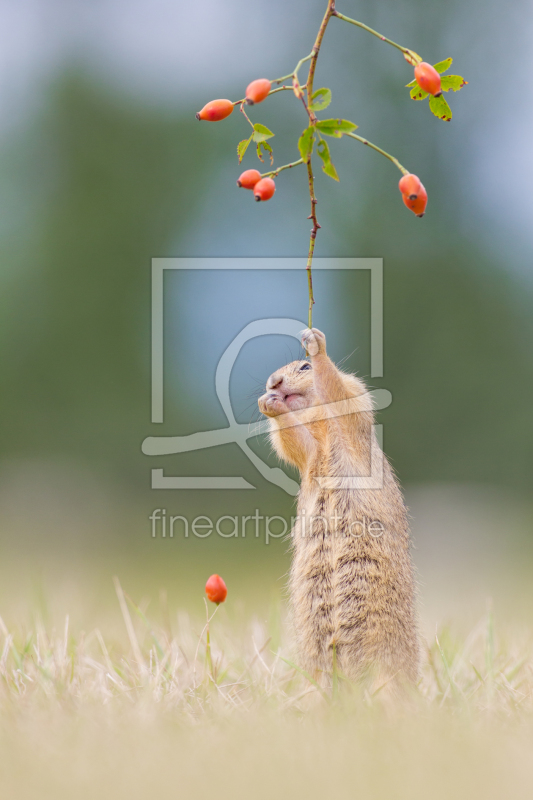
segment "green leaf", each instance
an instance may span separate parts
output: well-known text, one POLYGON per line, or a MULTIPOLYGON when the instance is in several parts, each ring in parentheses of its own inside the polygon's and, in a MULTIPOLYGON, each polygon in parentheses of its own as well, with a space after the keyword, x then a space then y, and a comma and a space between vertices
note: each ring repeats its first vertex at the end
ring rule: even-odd
POLYGON ((273 152, 272 148, 268 142, 262 141, 256 144, 257 150, 257 155, 260 161, 264 164, 264 160, 261 152, 261 148, 263 148, 265 152, 269 154, 270 160, 271 165, 273 165, 274 158, 273 157, 273 152))
POLYGON ((239 143, 237 147, 238 163, 240 164, 249 145, 252 139, 253 134, 250 138, 243 140, 239 143))
POLYGON ((430 98, 429 105, 430 109, 435 116, 446 121, 450 121, 452 118, 452 113, 450 108, 445 98, 441 94, 438 98, 433 96, 430 98))
POLYGON ((338 181, 339 179, 335 166, 331 160, 329 147, 326 141, 320 138, 317 148, 317 152, 323 163, 322 168, 325 174, 338 181))
POLYGON ((317 121, 316 128, 323 134, 337 138, 341 138, 343 134, 355 130, 358 126, 350 121, 342 119, 330 119, 326 120, 317 121))
POLYGON ((450 57, 434 65, 433 65, 437 72, 442 73, 446 71, 451 65, 453 61, 454 60, 450 57))
POLYGON ((460 76, 454 75, 450 75, 441 77, 441 87, 443 91, 450 91, 448 90, 458 91, 465 85, 469 83, 460 76))
POLYGON ((261 124, 257 123, 254 126, 254 132, 252 135, 254 142, 258 143, 263 142, 270 138, 276 135, 270 131, 267 127, 261 124))
POLYGON ((412 81, 406 85, 406 88, 410 88, 413 87, 418 86, 416 80, 414 80, 412 81))
POLYGON ((313 111, 319 111, 324 109, 330 104, 332 97, 330 89, 326 88, 320 88, 313 93, 311 99, 311 103, 308 108, 313 111))
POLYGON ((298 146, 300 154, 305 163, 308 163, 310 157, 313 149, 314 135, 314 129, 310 126, 304 130, 298 141, 298 146))
POLYGON ((429 93, 420 88, 417 83, 415 88, 411 89, 410 96, 413 100, 422 100, 427 97, 429 93))

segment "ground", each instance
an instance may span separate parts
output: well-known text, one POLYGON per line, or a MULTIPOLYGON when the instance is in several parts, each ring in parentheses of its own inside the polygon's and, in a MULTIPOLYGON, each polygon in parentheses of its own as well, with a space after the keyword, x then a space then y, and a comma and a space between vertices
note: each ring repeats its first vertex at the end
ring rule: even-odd
POLYGON ((530 756, 533 743, 533 661, 528 630, 510 635, 504 623, 495 624, 489 611, 467 636, 454 636, 454 621, 427 642, 421 681, 406 704, 397 708, 340 680, 337 695, 319 696, 314 684, 298 667, 282 612, 271 608, 267 624, 243 613, 232 616, 224 606, 209 606, 212 670, 206 652, 207 619, 167 608, 155 610, 147 602, 141 609, 115 579, 116 605, 109 613, 114 625, 107 632, 74 630, 68 617, 60 625, 44 625, 37 614, 30 624, 1 622, 0 790, 5 798, 144 798, 148 797, 227 798, 365 798, 394 800, 531 798, 533 791, 533 766, 530 756))

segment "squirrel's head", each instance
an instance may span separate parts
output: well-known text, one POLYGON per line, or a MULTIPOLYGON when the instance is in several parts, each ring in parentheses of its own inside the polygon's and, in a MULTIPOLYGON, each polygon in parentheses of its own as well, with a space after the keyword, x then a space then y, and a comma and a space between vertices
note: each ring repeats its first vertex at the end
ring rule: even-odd
POLYGON ((268 416, 274 416, 285 411, 293 411, 303 409, 313 405, 316 399, 312 364, 305 360, 291 362, 291 363, 279 369, 270 376, 266 384, 267 393, 259 399, 259 406, 262 413, 268 416))

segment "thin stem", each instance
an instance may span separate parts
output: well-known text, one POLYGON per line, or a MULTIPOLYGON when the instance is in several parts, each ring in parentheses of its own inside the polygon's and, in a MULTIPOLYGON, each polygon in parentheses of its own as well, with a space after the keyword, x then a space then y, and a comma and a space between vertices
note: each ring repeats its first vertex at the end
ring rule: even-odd
POLYGON ((382 149, 362 137, 350 132, 343 134, 354 139, 371 148, 384 156, 394 164, 404 175, 409 174, 409 171, 401 165, 399 161, 394 157, 382 149))
MULTIPOLYGON (((308 278, 308 294, 309 298, 308 315, 308 327, 312 329, 312 315, 314 300, 312 273, 312 266, 317 232, 320 227, 316 215, 316 208, 317 200, 315 195, 312 159, 310 155, 307 165, 311 213, 309 217, 313 223, 311 231, 306 269, 308 278)), ((324 35, 329 21, 335 9, 335 0, 328 0, 327 8, 319 29, 311 54, 309 70, 306 84, 307 100, 306 104, 302 91, 301 98, 309 117, 309 126, 313 128, 316 123, 316 116, 309 108, 313 91, 313 85, 317 61, 324 35)))
MULTIPOLYGON (((208 675, 213 676, 213 667, 211 650, 210 635, 209 625, 210 621, 208 605, 204 597, 204 601, 206 609, 206 616, 207 620, 205 628, 206 630, 206 663, 208 671, 208 675)), ((209 679, 207 675, 207 682, 209 685, 209 679)))
POLYGON ((309 108, 304 96, 303 91, 301 91, 302 87, 300 89, 299 96, 304 106, 306 112, 310 119, 309 125, 314 125, 316 122, 316 117, 312 111, 311 112, 309 108))
POLYGON ((307 88, 308 104, 310 104, 310 98, 313 92, 313 86, 317 60, 326 28, 331 17, 335 12, 335 0, 328 0, 328 5, 314 44, 311 55, 311 62, 308 75, 307 84, 307 88))
POLYGON ((277 169, 261 174, 261 178, 268 177, 273 177, 278 175, 282 171, 297 166, 297 165, 305 163, 303 159, 301 159, 279 167, 277 169))
POLYGON ((206 651, 207 663, 209 672, 213 677, 213 667, 211 651, 210 636, 209 626, 207 626, 206 637, 206 651))
POLYGON ((244 109, 244 101, 241 101, 240 110, 243 114, 246 119, 254 130, 255 130, 253 123, 251 121, 246 113, 246 112, 244 109))
POLYGON ((315 302, 313 290, 312 269, 312 264, 317 232, 320 227, 316 215, 316 207, 317 201, 314 189, 314 180, 311 159, 308 160, 307 165, 309 189, 311 204, 311 213, 308 219, 312 219, 313 225, 310 235, 310 239, 307 263, 306 267, 308 279, 309 305, 308 310, 308 327, 312 329, 312 310, 315 302))
POLYGON ((294 70, 289 74, 277 79, 270 82, 273 83, 278 83, 278 84, 287 79, 297 77, 299 69, 301 68, 302 64, 311 59, 313 55, 312 51, 309 55, 299 61, 296 66, 294 70))
POLYGON ((350 18, 334 10, 332 14, 340 19, 352 24, 365 30, 385 42, 396 48, 405 54, 410 54, 410 50, 385 37, 365 24, 350 18))
MULTIPOLYGON (((293 90, 292 84, 291 86, 284 85, 270 91, 268 95, 269 96, 275 93, 280 92, 286 90, 293 90)), ((245 103, 247 98, 243 98, 237 101, 233 101, 234 106, 245 103)), ((287 77, 291 77, 293 76, 289 76, 287 77)), ((301 88, 305 88, 305 85, 304 87, 301 88)))
POLYGON ((279 87, 270 91, 268 96, 272 95, 272 94, 286 90, 292 90, 292 86, 288 85, 282 85, 284 86, 279 86, 279 87))

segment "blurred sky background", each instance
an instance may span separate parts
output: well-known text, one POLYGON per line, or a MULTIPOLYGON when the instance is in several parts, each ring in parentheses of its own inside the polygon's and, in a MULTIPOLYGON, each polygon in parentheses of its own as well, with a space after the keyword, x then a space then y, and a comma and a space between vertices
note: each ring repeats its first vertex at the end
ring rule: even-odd
MULTIPOLYGON (((110 574, 117 572, 151 596, 164 584, 177 602, 186 605, 211 571, 225 574, 243 604, 281 596, 288 559, 285 544, 242 540, 151 540, 148 516, 158 506, 186 516, 261 513, 291 516, 293 500, 261 478, 235 445, 153 461, 141 453, 140 444, 147 435, 189 433, 225 424, 214 390, 214 369, 225 347, 249 320, 264 316, 306 318, 306 275, 223 273, 173 275, 166 283, 166 423, 150 425, 150 259, 155 256, 305 256, 309 229, 306 175, 301 169, 280 174, 274 200, 255 205, 249 193, 237 190, 236 143, 249 134, 238 112, 219 125, 199 124, 193 114, 213 97, 240 98, 249 80, 286 74, 310 50, 325 7, 324 0, 272 0, 268 3, 159 1, 5 2, 1 4, 0 91, 0 271, 3 435, 0 453, 0 528, 5 576, 0 597, 62 584, 72 593, 111 594, 110 574), (151 491, 149 469, 155 465, 171 475, 242 475, 258 488, 254 493, 151 491)), ((334 99, 325 116, 343 116, 359 124, 359 133, 393 154, 422 179, 429 193, 428 213, 421 221, 405 210, 397 189, 398 173, 389 162, 355 142, 331 140, 330 148, 342 182, 336 184, 316 169, 319 221, 316 255, 385 258, 385 373, 371 385, 391 390, 394 404, 380 415, 386 450, 406 490, 412 514, 424 620, 428 626, 470 599, 475 616, 490 596, 527 614, 531 610, 533 426, 530 413, 533 387, 531 131, 533 111, 528 99, 533 17, 529 3, 384 1, 380 5, 343 0, 337 8, 420 53, 431 64, 453 55, 452 73, 462 74, 470 84, 448 98, 454 115, 451 124, 434 119, 425 103, 413 103, 404 87, 413 74, 399 52, 354 27, 333 18, 326 33, 314 86, 330 86, 334 99)), ((315 324, 326 332, 331 356, 365 377, 369 375, 369 276, 336 274, 316 278, 315 324)), ((276 367, 297 355, 295 343, 278 337, 245 346, 232 376, 232 399, 240 422, 256 420, 254 393, 276 367)), ((297 159, 296 141, 306 121, 290 92, 278 94, 249 113, 274 131, 275 166, 297 159)), ((274 467, 267 443, 257 439, 253 447, 274 467)), ((260 166, 250 148, 243 167, 260 166)))

